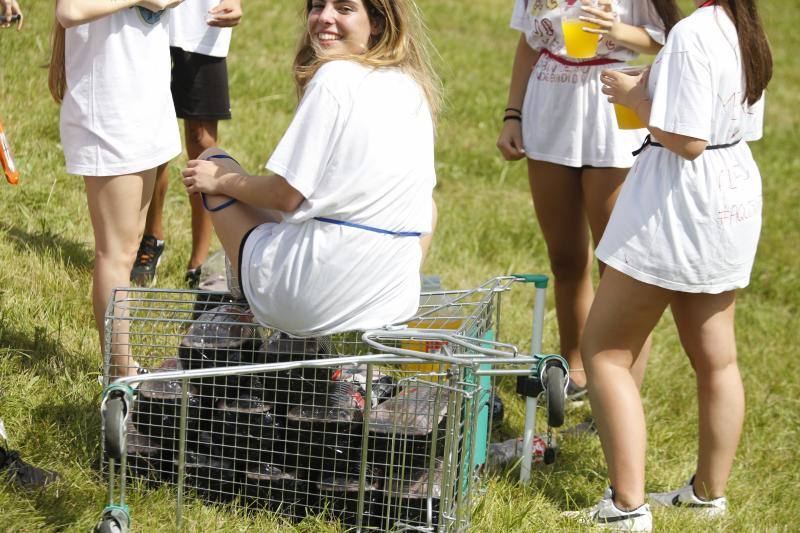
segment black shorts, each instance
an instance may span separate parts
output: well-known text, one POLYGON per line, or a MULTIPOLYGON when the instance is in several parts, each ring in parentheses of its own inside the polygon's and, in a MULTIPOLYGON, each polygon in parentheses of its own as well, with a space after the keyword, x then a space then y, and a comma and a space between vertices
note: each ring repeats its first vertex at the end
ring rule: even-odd
POLYGON ((254 230, 258 228, 258 226, 254 226, 247 231, 244 235, 240 243, 238 255, 238 263, 239 289, 244 296, 244 291, 242 279, 244 274, 243 267, 243 257, 244 249, 246 242, 248 238, 254 230))
POLYGON ((172 70, 171 90, 177 118, 196 120, 226 120, 231 118, 227 68, 226 58, 214 57, 192 52, 188 52, 176 47, 171 47, 172 70))

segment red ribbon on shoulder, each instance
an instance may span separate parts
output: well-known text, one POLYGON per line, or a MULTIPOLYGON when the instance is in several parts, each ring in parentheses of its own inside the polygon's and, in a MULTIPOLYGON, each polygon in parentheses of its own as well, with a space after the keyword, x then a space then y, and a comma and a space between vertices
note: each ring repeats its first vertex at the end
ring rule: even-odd
POLYGON ((701 8, 711 6, 715 4, 716 2, 716 0, 708 0, 699 6, 699 8, 701 8))

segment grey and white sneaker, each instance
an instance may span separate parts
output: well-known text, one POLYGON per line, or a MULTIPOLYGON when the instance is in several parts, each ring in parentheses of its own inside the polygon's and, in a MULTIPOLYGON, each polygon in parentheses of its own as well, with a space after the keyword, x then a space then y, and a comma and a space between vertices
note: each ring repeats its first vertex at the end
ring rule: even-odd
POLYGON ((694 477, 691 478, 688 484, 674 491, 659 493, 649 493, 648 498, 656 505, 666 507, 689 508, 698 514, 711 518, 724 516, 727 512, 727 500, 724 496, 710 500, 701 500, 695 493, 693 485, 694 477))
POLYGON ((644 504, 636 509, 628 511, 619 509, 614 503, 611 497, 606 498, 610 491, 605 491, 603 499, 594 506, 587 509, 562 513, 563 517, 575 519, 583 525, 589 526, 593 525, 605 529, 635 532, 652 532, 652 514, 648 504, 644 504))

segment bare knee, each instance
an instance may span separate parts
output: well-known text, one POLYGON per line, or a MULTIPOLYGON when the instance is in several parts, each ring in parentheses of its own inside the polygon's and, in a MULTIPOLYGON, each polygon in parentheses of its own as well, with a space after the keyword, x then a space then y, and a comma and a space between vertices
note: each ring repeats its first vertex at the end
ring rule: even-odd
POLYGON ((205 149, 216 146, 216 124, 203 121, 195 121, 187 120, 185 123, 185 131, 187 148, 191 151, 195 151, 199 152, 205 149))
POLYGON ((581 250, 548 249, 548 253, 552 272, 556 281, 561 283, 578 282, 584 279, 589 275, 591 267, 591 257, 588 248, 581 250))

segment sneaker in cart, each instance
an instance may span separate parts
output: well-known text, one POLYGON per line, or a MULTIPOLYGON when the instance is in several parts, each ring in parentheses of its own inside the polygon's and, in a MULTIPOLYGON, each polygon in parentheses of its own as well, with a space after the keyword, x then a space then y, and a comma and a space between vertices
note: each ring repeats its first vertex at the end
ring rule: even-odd
POLYGON ((727 511, 727 500, 724 496, 710 500, 703 500, 697 497, 693 486, 694 476, 687 485, 671 492, 655 493, 649 493, 648 496, 652 503, 658 506, 690 509, 699 514, 711 518, 720 517, 725 515, 727 511))
POLYGON ((189 289, 196 289, 199 287, 202 270, 201 266, 196 267, 187 269, 185 275, 185 280, 187 285, 189 289))
POLYGON ((602 529, 636 532, 652 532, 652 514, 647 503, 635 509, 627 511, 618 508, 611 497, 606 498, 609 491, 605 491, 603 499, 594 506, 587 509, 562 513, 563 517, 574 519, 583 525, 600 527, 602 529))
POLYGON ((144 235, 140 244, 133 267, 132 267, 130 279, 133 284, 140 286, 148 286, 156 282, 157 267, 160 263, 164 249, 164 242, 151 235, 144 235))
POLYGON ((19 452, 10 450, 0 447, 0 481, 6 481, 15 485, 19 488, 25 490, 32 490, 42 488, 54 482, 59 479, 58 473, 39 468, 29 464, 20 458, 19 452))

